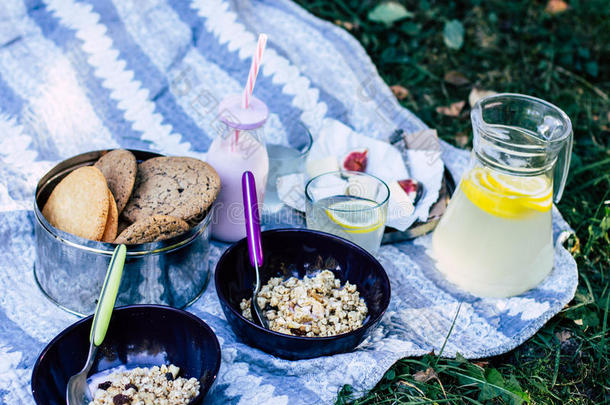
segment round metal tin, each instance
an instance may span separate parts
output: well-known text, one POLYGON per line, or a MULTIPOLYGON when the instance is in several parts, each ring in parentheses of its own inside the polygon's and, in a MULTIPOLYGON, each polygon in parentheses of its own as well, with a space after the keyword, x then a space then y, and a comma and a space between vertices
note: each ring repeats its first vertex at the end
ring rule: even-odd
MULTIPOLYGON (((69 173, 79 167, 93 164, 107 151, 101 150, 77 155, 58 164, 38 182, 34 203, 36 256, 34 272, 37 283, 45 295, 58 306, 79 316, 84 316, 94 312, 98 297, 115 244, 88 240, 62 231, 50 225, 41 212, 53 188, 69 173)), ((210 210, 202 221, 183 234, 167 240, 127 246, 127 256, 116 304, 120 306, 134 304, 163 304, 178 308, 184 308, 194 301, 205 291, 209 278, 210 224, 212 216, 210 210)), ((131 150, 139 162, 160 155, 152 152, 131 150)))

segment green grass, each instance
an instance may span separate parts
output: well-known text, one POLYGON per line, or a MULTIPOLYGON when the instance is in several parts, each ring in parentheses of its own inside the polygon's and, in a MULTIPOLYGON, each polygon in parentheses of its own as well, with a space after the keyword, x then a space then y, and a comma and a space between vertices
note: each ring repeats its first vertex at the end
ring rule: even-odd
POLYGON ((515 350, 504 355, 479 361, 443 359, 434 355, 399 360, 371 392, 354 392, 346 385, 338 396, 337 403, 372 404, 417 403, 504 403, 569 404, 610 403, 610 321, 609 317, 610 295, 610 186, 610 2, 603 0, 569 1, 568 11, 553 15, 545 11, 546 2, 524 0, 437 2, 430 0, 400 2, 414 15, 388 25, 373 22, 366 16, 380 2, 361 0, 298 0, 300 4, 318 16, 346 27, 364 46, 387 84, 404 86, 410 94, 400 102, 434 128, 447 142, 468 148, 473 140, 467 105, 457 118, 436 113, 436 108, 466 99, 473 86, 500 92, 519 92, 543 98, 560 107, 572 118, 575 140, 569 181, 559 208, 576 233, 566 244, 578 262, 580 275, 579 286, 574 300, 531 339, 515 350), (449 49, 442 38, 445 23, 458 20, 464 28, 463 44, 459 50, 449 49), (448 71, 457 71, 468 79, 468 84, 454 85, 442 80, 448 71))

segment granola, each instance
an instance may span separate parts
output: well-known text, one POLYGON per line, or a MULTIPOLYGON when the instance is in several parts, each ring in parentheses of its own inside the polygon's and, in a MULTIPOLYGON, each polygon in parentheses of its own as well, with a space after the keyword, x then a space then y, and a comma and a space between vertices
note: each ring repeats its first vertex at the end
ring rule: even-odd
POLYGON ((99 383, 94 393, 94 401, 90 404, 97 405, 151 405, 155 404, 174 405, 180 405, 187 404, 199 394, 200 385, 198 380, 194 378, 187 379, 178 376, 180 369, 174 365, 164 365, 150 368, 139 368, 123 371, 118 371, 110 374, 105 382, 99 383))
MULTIPOLYGON (((258 303, 268 321, 270 329, 282 333, 300 336, 315 337, 332 336, 348 332, 361 327, 368 313, 367 305, 360 295, 356 285, 346 282, 343 286, 330 270, 323 270, 311 278, 306 276, 302 280, 294 277, 284 280, 280 277, 271 278, 261 289, 257 297, 258 303)), ((243 316, 251 320, 251 299, 243 299, 239 306, 243 316)))

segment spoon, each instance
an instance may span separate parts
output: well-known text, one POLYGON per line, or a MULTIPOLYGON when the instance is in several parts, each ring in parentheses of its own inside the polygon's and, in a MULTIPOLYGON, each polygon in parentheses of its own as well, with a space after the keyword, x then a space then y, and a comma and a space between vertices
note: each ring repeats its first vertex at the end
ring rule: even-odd
POLYGON ((92 366, 98 348, 102 343, 105 338, 117 295, 126 256, 126 249, 125 245, 120 245, 115 248, 105 278, 93 319, 89 340, 90 340, 89 352, 85 365, 81 371, 70 378, 66 390, 67 405, 80 405, 87 404, 93 400, 92 396, 87 383, 87 376, 92 366))
POLYGON ((259 306, 256 298, 261 288, 261 277, 259 265, 260 267, 263 261, 260 226, 255 180, 253 174, 249 171, 245 171, 242 176, 242 187, 245 222, 250 263, 255 269, 256 282, 251 301, 251 313, 253 320, 264 328, 268 329, 268 323, 259 306))

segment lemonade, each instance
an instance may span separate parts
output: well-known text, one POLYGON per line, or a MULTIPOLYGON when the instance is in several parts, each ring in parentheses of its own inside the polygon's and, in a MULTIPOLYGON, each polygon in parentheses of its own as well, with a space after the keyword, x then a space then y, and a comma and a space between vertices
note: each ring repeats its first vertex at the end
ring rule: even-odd
POLYGON ((464 176, 433 236, 433 249, 438 268, 449 281, 478 296, 491 297, 505 297, 518 294, 534 287, 550 273, 553 265, 553 255, 551 214, 552 198, 552 181, 545 175, 524 177, 508 175, 489 168, 476 167, 464 176))
POLYGON ((344 195, 339 195, 320 199, 307 207, 307 228, 329 233, 348 239, 371 253, 375 253, 379 247, 383 235, 386 216, 386 208, 375 201, 359 197, 344 195))

